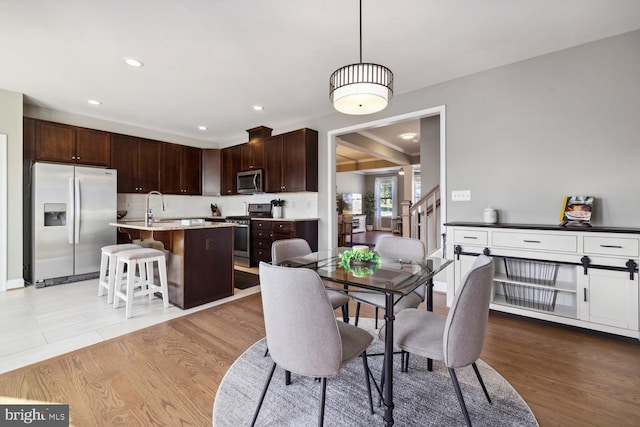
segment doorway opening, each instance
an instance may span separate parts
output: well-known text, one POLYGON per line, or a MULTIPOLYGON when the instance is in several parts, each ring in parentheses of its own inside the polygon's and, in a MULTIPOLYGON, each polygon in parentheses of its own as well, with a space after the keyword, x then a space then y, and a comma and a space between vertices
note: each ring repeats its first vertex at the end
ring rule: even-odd
MULTIPOLYGON (((336 138, 342 135, 396 124, 405 121, 437 116, 439 120, 439 183, 441 194, 446 195, 446 110, 445 105, 439 106, 378 120, 329 131, 327 145, 327 177, 328 189, 325 202, 325 216, 327 220, 327 247, 335 247, 337 243, 337 215, 335 203, 336 199, 336 138)), ((440 226, 443 231, 446 220, 446 197, 443 197, 440 207, 440 226)))

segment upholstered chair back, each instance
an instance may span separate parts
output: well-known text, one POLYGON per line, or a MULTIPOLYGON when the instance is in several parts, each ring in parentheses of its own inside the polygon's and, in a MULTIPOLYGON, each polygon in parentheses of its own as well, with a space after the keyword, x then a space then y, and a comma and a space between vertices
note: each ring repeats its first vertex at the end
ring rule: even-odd
POLYGON ((300 238, 293 238, 291 239, 286 239, 278 240, 272 243, 271 254, 272 264, 276 265, 288 259, 290 259, 304 256, 313 253, 307 241, 300 238))
POLYGON ((479 357, 483 346, 487 322, 494 275, 494 267, 493 260, 489 257, 480 254, 475 261, 471 269, 464 279, 462 287, 456 294, 446 320, 443 343, 444 349, 444 363, 451 368, 456 368, 466 366, 475 362, 479 357))
POLYGON ((282 368, 296 374, 313 377, 333 377, 338 374, 342 361, 342 343, 335 315, 322 282, 317 273, 309 269, 282 267, 260 262, 259 270, 266 334, 270 354, 274 362, 282 368))

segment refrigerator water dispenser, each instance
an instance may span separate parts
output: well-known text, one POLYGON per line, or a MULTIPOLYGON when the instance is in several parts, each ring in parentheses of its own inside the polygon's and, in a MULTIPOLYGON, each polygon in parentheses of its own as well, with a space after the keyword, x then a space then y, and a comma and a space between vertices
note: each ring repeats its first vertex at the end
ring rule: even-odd
POLYGON ((67 208, 65 203, 44 203, 44 227, 59 226, 66 226, 66 212, 67 208))

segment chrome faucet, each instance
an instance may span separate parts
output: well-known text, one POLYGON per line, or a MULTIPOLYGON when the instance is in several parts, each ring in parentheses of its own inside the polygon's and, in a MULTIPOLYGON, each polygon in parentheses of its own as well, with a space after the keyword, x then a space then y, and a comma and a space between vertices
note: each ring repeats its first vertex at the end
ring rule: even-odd
POLYGON ((145 226, 149 226, 152 221, 153 223, 153 214, 150 208, 149 207, 149 200, 151 195, 154 194, 158 195, 161 197, 161 201, 162 211, 166 210, 165 209, 163 197, 162 193, 158 192, 160 191, 153 191, 149 192, 146 196, 145 205, 145 226))

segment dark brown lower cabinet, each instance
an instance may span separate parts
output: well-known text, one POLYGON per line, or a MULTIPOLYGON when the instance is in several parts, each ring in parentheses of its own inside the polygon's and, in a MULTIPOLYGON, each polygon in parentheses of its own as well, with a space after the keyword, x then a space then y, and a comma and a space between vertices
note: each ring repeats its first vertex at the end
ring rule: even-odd
POLYGON ((292 238, 303 238, 308 242, 313 252, 318 250, 318 220, 251 220, 251 250, 252 264, 257 264, 261 261, 267 262, 271 262, 271 246, 274 241, 292 238))
POLYGON ((119 227, 119 235, 118 242, 130 242, 137 239, 141 239, 155 247, 160 246, 168 251, 167 268, 169 291, 169 300, 172 304, 184 309, 190 308, 233 295, 234 289, 233 282, 234 258, 234 238, 233 227, 220 227, 163 231, 147 231, 128 228, 124 225, 119 227))

